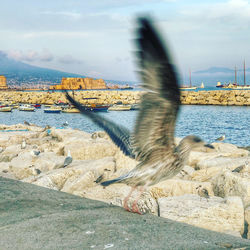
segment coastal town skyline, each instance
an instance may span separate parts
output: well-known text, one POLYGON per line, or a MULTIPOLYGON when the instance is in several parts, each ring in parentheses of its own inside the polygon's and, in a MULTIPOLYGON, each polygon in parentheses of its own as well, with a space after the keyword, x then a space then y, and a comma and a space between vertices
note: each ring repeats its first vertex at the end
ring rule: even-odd
POLYGON ((242 0, 199 1, 191 0, 186 1, 180 0, 140 0, 132 1, 128 0, 120 2, 110 0, 102 1, 92 1, 88 3, 80 1, 48 1, 34 2, 30 0, 19 1, 12 0, 2 4, 2 12, 0 26, 2 37, 0 44, 0 51, 9 57, 32 65, 85 75, 97 78, 137 81, 136 72, 133 54, 135 48, 133 42, 136 16, 147 14, 151 15, 171 48, 173 57, 182 78, 188 78, 188 72, 190 68, 194 71, 204 70, 212 66, 234 68, 235 64, 242 68, 243 60, 250 62, 247 54, 249 35, 247 31, 250 21, 250 1, 242 0))

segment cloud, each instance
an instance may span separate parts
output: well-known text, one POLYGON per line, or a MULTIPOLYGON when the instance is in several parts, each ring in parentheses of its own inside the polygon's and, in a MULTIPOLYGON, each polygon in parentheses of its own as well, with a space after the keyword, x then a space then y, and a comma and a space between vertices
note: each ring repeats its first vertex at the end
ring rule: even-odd
POLYGON ((99 72, 95 71, 90 71, 85 75, 91 76, 89 77, 99 78, 103 77, 103 74, 99 72))
POLYGON ((60 57, 56 60, 59 62, 63 64, 81 64, 84 62, 81 60, 77 59, 70 55, 65 55, 60 57))
POLYGON ((77 20, 81 19, 82 15, 81 14, 76 12, 58 11, 44 11, 40 13, 44 15, 56 16, 60 16, 64 18, 65 18, 65 17, 70 19, 77 20))
POLYGON ((49 62, 53 60, 54 58, 54 57, 51 52, 47 49, 44 49, 40 52, 39 52, 32 50, 25 51, 19 50, 11 50, 6 52, 6 53, 10 59, 11 58, 14 59, 18 61, 35 62, 40 61, 45 62, 49 62))
POLYGON ((249 1, 245 0, 230 0, 226 2, 217 3, 213 4, 204 4, 196 5, 195 8, 191 5, 180 11, 181 16, 181 20, 183 23, 187 21, 186 25, 194 29, 194 27, 200 27, 204 24, 211 26, 215 31, 220 27, 228 26, 227 27, 231 26, 231 29, 236 29, 240 28, 240 29, 249 27, 250 19, 250 5, 249 1), (193 24, 190 26, 190 22, 193 24))
POLYGON ((44 62, 49 62, 53 60, 54 58, 54 57, 51 52, 47 49, 43 49, 40 55, 40 60, 44 62))
POLYGON ((37 32, 35 31, 33 32, 23 33, 23 34, 19 36, 25 39, 43 38, 45 37, 46 38, 54 37, 56 38, 60 37, 67 38, 85 38, 91 35, 89 34, 91 33, 80 31, 41 31, 37 32))

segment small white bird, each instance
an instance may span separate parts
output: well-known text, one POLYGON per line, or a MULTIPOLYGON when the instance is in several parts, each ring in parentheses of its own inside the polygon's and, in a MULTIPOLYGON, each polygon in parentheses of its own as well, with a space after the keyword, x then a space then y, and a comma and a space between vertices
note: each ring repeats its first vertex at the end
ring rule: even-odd
POLYGON ((68 150, 68 154, 64 161, 64 166, 62 167, 65 167, 72 163, 73 159, 71 155, 70 150, 68 150))
POLYGON ((37 156, 41 153, 40 152, 39 150, 32 150, 31 153, 32 155, 37 156))
POLYGON ((24 138, 23 138, 21 146, 21 149, 25 149, 26 147, 26 142, 24 138))
POLYGON ((217 141, 224 141, 226 137, 225 134, 220 137, 215 140, 217 141))
MULTIPOLYGON (((198 194, 199 196, 207 199, 207 202, 210 197, 207 189, 202 187, 200 184, 196 189, 198 190, 198 194)), ((200 199, 201 201, 201 198, 200 199)))
POLYGON ((0 152, 1 154, 4 150, 1 146, 0 148, 0 152))
POLYGON ((67 127, 69 125, 67 121, 66 120, 63 124, 62 123, 63 127, 67 127))

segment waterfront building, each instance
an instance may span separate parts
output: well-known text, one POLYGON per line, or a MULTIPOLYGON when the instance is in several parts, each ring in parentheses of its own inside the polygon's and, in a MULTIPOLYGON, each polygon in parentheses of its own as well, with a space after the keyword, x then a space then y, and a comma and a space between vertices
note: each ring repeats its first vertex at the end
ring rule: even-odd
POLYGON ((50 90, 60 90, 67 89, 71 90, 88 89, 107 89, 106 83, 105 83, 103 79, 97 79, 97 80, 90 78, 62 78, 61 84, 57 85, 54 85, 50 86, 50 90))
POLYGON ((6 77, 2 75, 0 75, 0 89, 7 89, 8 88, 7 85, 6 77))

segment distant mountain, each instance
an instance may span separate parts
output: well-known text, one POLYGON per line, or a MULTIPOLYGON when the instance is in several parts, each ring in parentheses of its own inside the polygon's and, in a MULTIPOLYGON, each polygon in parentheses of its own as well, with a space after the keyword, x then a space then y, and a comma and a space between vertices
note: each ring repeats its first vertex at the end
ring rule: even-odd
POLYGON ((202 70, 194 72, 196 74, 204 74, 211 73, 209 74, 220 73, 234 73, 234 70, 229 68, 221 67, 211 67, 205 70, 202 70))
POLYGON ((0 75, 2 75, 6 76, 7 80, 7 84, 11 84, 20 85, 21 83, 34 84, 40 83, 41 84, 51 84, 60 83, 62 77, 85 77, 82 75, 76 74, 59 71, 46 68, 42 68, 40 67, 34 66, 9 58, 4 52, 0 51, 0 75))
MULTIPOLYGON (((44 84, 49 85, 59 83, 61 82, 62 77, 86 77, 86 76, 78 74, 64 72, 30 65, 26 63, 9 58, 4 52, 0 51, 0 75, 6 76, 8 85, 32 84, 44 84)), ((233 69, 222 67, 210 67, 210 68, 203 70, 192 72, 192 84, 199 87, 202 81, 206 86, 215 86, 219 80, 222 83, 234 82, 235 76, 235 70, 233 69)), ((105 80, 106 83, 110 85, 116 84, 121 85, 129 85, 135 87, 139 86, 138 82, 125 81, 109 80, 105 80)), ((243 69, 237 69, 237 82, 243 85, 243 69)), ((250 78, 250 67, 246 71, 246 79, 247 83, 249 83, 248 79, 250 78)), ((183 80, 180 80, 181 84, 188 85, 189 83, 189 77, 183 84, 183 80)))
MULTIPOLYGON (((193 85, 198 86, 203 82, 206 86, 214 86, 216 85, 218 81, 225 83, 234 82, 235 80, 235 69, 228 68, 222 67, 210 67, 210 68, 203 70, 192 72, 192 81, 193 85)), ((244 83, 244 73, 243 69, 237 69, 237 81, 240 85, 244 83)), ((250 77, 250 68, 246 69, 246 81, 249 82, 247 79, 249 79, 250 77)))

